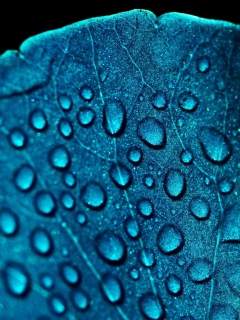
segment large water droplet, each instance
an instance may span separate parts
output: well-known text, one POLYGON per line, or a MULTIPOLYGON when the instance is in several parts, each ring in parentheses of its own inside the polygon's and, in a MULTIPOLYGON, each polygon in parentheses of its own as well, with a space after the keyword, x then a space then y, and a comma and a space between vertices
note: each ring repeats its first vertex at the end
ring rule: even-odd
POLYGON ((166 107, 167 105, 167 100, 166 93, 164 91, 160 90, 158 90, 153 96, 152 95, 151 102, 154 108, 158 109, 162 109, 166 107))
POLYGON ((158 296, 154 295, 154 293, 147 293, 143 295, 142 296, 139 300, 139 308, 144 317, 145 317, 150 320, 160 320, 164 318, 165 313, 163 305, 161 301, 158 296))
POLYGON ((64 263, 60 266, 60 270, 59 271, 62 278, 65 282, 67 284, 71 286, 75 286, 78 285, 81 279, 81 275, 80 272, 76 266, 72 265, 69 263, 64 263))
POLYGON ((142 150, 140 148, 133 146, 135 147, 132 147, 128 150, 127 157, 130 162, 136 165, 139 165, 142 161, 143 153, 142 155, 142 150))
POLYGON ((40 277, 40 284, 43 288, 47 290, 51 290, 53 288, 54 284, 53 278, 48 274, 42 274, 40 277))
POLYGON ((232 151, 232 149, 227 137, 214 128, 210 127, 202 127, 198 135, 199 141, 201 145, 204 154, 207 159, 216 164, 220 164, 225 162, 230 158, 232 151))
POLYGON ((219 192, 222 194, 229 194, 233 191, 234 187, 234 182, 231 180, 227 178, 222 178, 224 179, 221 179, 218 183, 219 192))
POLYGON ((87 294, 84 290, 80 289, 73 291, 71 296, 72 298, 73 304, 77 310, 84 311, 88 309, 90 301, 89 302, 89 298, 87 294))
POLYGON ((60 134, 63 138, 68 139, 72 138, 73 134, 73 129, 72 125, 67 119, 64 118, 60 119, 60 120, 58 124, 58 130, 60 134))
POLYGON ((223 220, 221 224, 221 238, 222 242, 240 242, 240 216, 239 211, 240 213, 240 207, 239 203, 237 203, 232 206, 226 209, 224 213, 223 220))
POLYGON ((128 188, 131 183, 132 179, 132 174, 130 170, 124 165, 120 163, 116 163, 118 164, 112 164, 112 165, 109 172, 110 177, 115 184, 120 188, 128 188))
POLYGON ((106 202, 106 193, 102 186, 99 183, 95 182, 88 182, 83 188, 81 194, 82 201, 83 201, 85 205, 92 209, 98 210, 103 208, 106 202))
POLYGON ((141 217, 148 218, 152 217, 152 216, 154 212, 154 208, 153 203, 148 199, 144 198, 139 200, 138 200, 137 204, 137 208, 138 212, 143 216, 141 217))
POLYGON ((105 105, 104 104, 103 115, 103 126, 107 134, 111 136, 116 136, 120 135, 123 131, 125 126, 126 114, 125 110, 123 106, 120 102, 116 101, 112 102, 110 102, 105 105))
POLYGON ((238 314, 231 306, 225 305, 214 305, 212 308, 210 319, 213 320, 238 320, 238 314))
POLYGON ((13 128, 10 132, 9 137, 9 141, 12 146, 17 149, 21 149, 25 147, 27 142, 27 137, 25 133, 20 129, 18 128, 13 128))
POLYGON ((167 173, 164 178, 164 189, 168 196, 174 199, 179 199, 184 194, 186 187, 186 183, 185 176, 180 170, 174 169, 170 169, 167 173))
POLYGON ((73 188, 76 186, 76 175, 72 172, 67 172, 63 174, 63 181, 66 187, 73 188))
POLYGON ((109 273, 104 275, 103 275, 101 284, 102 288, 102 291, 104 296, 107 300, 109 302, 113 304, 117 304, 121 302, 123 298, 123 289, 120 280, 114 275, 109 273))
POLYGON ((139 122, 138 124, 137 131, 138 136, 143 142, 149 146, 149 147, 158 149, 164 147, 166 142, 166 135, 165 128, 162 123, 161 123, 156 119, 152 117, 147 117, 139 122))
POLYGON ((31 233, 30 238, 30 243, 33 249, 37 254, 42 255, 47 255, 51 253, 53 249, 53 243, 52 239, 50 235, 45 229, 41 228, 37 228, 31 233))
POLYGON ((29 122, 32 128, 36 131, 45 131, 43 130, 47 129, 47 119, 45 114, 42 110, 38 109, 36 109, 30 113, 29 122))
POLYGON ((205 72, 209 71, 210 67, 210 61, 208 57, 204 56, 203 56, 199 58, 198 57, 197 64, 197 70, 202 73, 206 73, 205 72))
POLYGON ((140 234, 140 230, 138 225, 134 218, 130 217, 128 217, 124 222, 124 227, 126 232, 129 237, 133 239, 137 239, 138 238, 140 234))
POLYGON ((65 299, 62 295, 58 294, 52 294, 49 300, 49 307, 54 314, 58 316, 61 315, 62 315, 66 312, 67 308, 67 304, 65 299))
POLYGON ((3 279, 5 286, 9 293, 13 295, 18 297, 23 296, 27 294, 30 288, 30 278, 27 271, 26 270, 23 266, 17 263, 13 262, 9 262, 6 266, 3 271, 3 279))
POLYGON ((66 169, 70 164, 70 156, 68 150, 63 146, 60 146, 56 147, 50 151, 49 158, 51 164, 55 169, 62 170, 66 169))
POLYGON ((47 191, 41 191, 37 193, 35 197, 35 207, 38 213, 45 216, 49 216, 53 214, 55 212, 56 208, 56 204, 54 199, 51 193, 47 191))
POLYGON ((60 201, 63 207, 67 210, 73 210, 75 206, 75 198, 68 192, 64 192, 61 196, 60 201))
POLYGON ((190 92, 184 92, 180 94, 178 101, 179 106, 185 111, 186 111, 190 112, 195 110, 197 107, 199 103, 199 101, 197 97, 190 92))
POLYGON ((92 109, 88 107, 83 107, 81 108, 80 108, 77 114, 77 119, 79 123, 82 127, 87 127, 91 126, 94 122, 95 118, 95 111, 92 109))
POLYGON ((140 262, 143 266, 148 268, 153 266, 155 263, 155 256, 153 250, 149 248, 144 248, 139 251, 139 260, 140 262))
POLYGON ((193 155, 191 151, 192 150, 186 149, 182 151, 180 155, 180 159, 183 164, 191 164, 193 161, 193 155))
POLYGON ((16 234, 18 230, 19 224, 18 217, 12 212, 8 209, 6 208, 2 208, 0 214, 0 232, 5 236, 12 236, 16 234))
POLYGON ((167 254, 173 254, 179 252, 182 248, 184 243, 184 239, 183 234, 179 228, 178 229, 175 225, 169 224, 165 224, 159 231, 157 238, 157 243, 158 247, 162 253, 167 254))
POLYGON ((87 85, 85 85, 81 87, 79 91, 79 94, 82 99, 89 102, 94 98, 94 93, 92 89, 92 88, 87 85))
POLYGON ((212 274, 212 267, 211 263, 207 260, 202 258, 198 258, 200 259, 197 259, 190 264, 188 271, 190 280, 197 283, 201 283, 207 281, 211 278, 212 274))
POLYGON ((122 238, 111 231, 107 231, 99 234, 96 239, 96 247, 98 252, 101 257, 109 263, 116 264, 122 263, 125 257, 126 253, 126 247, 125 243, 122 238))
POLYGON ((183 287, 182 286, 182 282, 180 278, 176 275, 174 274, 170 274, 166 279, 165 285, 167 290, 171 295, 176 296, 181 294, 182 292, 183 287))
POLYGON ((197 196, 192 199, 190 203, 189 209, 191 213, 195 218, 200 220, 204 220, 208 218, 210 214, 210 207, 208 202, 204 198, 197 196))
POLYGON ((72 101, 68 96, 64 95, 60 95, 58 98, 58 101, 59 105, 63 111, 69 111, 72 107, 72 101))
POLYGON ((28 165, 24 165, 14 173, 14 181, 15 185, 19 190, 24 191, 28 191, 33 187, 36 180, 36 176, 34 170, 28 165))

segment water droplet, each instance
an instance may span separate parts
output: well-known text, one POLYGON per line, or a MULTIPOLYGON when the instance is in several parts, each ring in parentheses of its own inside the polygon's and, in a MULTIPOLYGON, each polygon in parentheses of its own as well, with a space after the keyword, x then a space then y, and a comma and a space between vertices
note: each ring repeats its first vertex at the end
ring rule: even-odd
POLYGON ((193 155, 191 151, 192 150, 186 149, 182 151, 180 155, 180 159, 183 164, 191 164, 193 161, 193 155))
POLYGON ((179 267, 183 267, 184 266, 186 262, 184 258, 180 257, 178 257, 177 262, 177 263, 179 267))
POLYGON ((4 284, 8 292, 13 295, 18 297, 23 296, 27 294, 30 288, 30 278, 27 271, 26 270, 23 266, 15 262, 8 262, 4 270, 3 271, 3 278, 4 284))
POLYGON ((208 202, 204 198, 197 196, 192 199, 190 203, 189 209, 191 213, 195 218, 200 220, 204 220, 208 218, 210 214, 210 207, 208 202))
POLYGON ((209 177, 206 177, 204 181, 207 186, 209 186, 211 181, 209 177))
POLYGON ((72 138, 73 134, 73 129, 72 125, 67 119, 64 118, 60 119, 60 120, 58 124, 58 129, 59 133, 63 138, 68 139, 72 138))
POLYGON ((179 125, 180 129, 184 124, 184 119, 180 118, 177 120, 178 127, 179 125))
POLYGON ((218 184, 219 192, 222 194, 229 194, 233 191, 234 187, 234 182, 231 180, 227 178, 224 178, 220 180, 218 184))
POLYGON ((170 274, 166 279, 165 285, 167 290, 171 295, 176 296, 180 295, 182 292, 183 287, 182 286, 182 282, 180 278, 176 275, 174 274, 170 274))
POLYGON ((41 228, 38 228, 33 231, 32 232, 30 236, 30 243, 32 247, 32 248, 37 254, 42 255, 48 255, 52 252, 53 248, 53 243, 52 239, 50 235, 45 229, 41 228))
POLYGON ((138 225, 134 218, 130 217, 129 217, 124 221, 124 225, 125 231, 129 237, 133 239, 137 239, 138 238, 140 234, 140 230, 138 225))
POLYGON ((159 320, 164 318, 165 313, 163 305, 161 301, 158 296, 157 296, 153 293, 147 293, 143 295, 142 296, 139 300, 139 308, 141 312, 147 319, 152 320, 159 320))
POLYGON ((205 72, 209 71, 210 67, 210 61, 208 57, 204 56, 203 56, 199 58, 198 57, 197 64, 197 70, 202 73, 206 73, 205 72))
POLYGON ((221 226, 221 238, 222 242, 240 242, 240 217, 239 213, 240 211, 240 207, 239 203, 237 203, 232 206, 226 209, 225 210, 222 223, 221 226))
POLYGON ((225 305, 214 305, 212 308, 210 319, 213 320, 238 320, 238 315, 236 311, 231 306, 225 305))
POLYGON ((125 258, 126 252, 126 247, 125 243, 122 238, 111 231, 107 231, 99 234, 96 239, 96 247, 98 252, 101 257, 109 263, 116 264, 122 263, 125 258))
POLYGON ((21 129, 17 128, 13 128, 10 132, 9 137, 9 141, 12 146, 17 149, 21 149, 25 147, 27 142, 27 137, 25 133, 21 129))
POLYGON ((80 108, 77 114, 77 119, 79 124, 84 127, 88 127, 92 125, 94 123, 95 117, 96 115, 94 110, 88 107, 83 107, 81 108, 80 108))
POLYGON ((103 115, 103 126, 107 134, 111 136, 116 136, 120 135, 123 131, 125 126, 126 114, 125 110, 123 106, 120 102, 116 101, 112 102, 110 102, 105 105, 104 104, 103 115))
POLYGON ((47 128, 48 122, 47 124, 47 119, 45 114, 42 110, 38 109, 35 109, 35 110, 31 112, 29 118, 29 122, 32 128, 37 131, 43 131, 47 128))
POLYGON ((81 225, 82 225, 86 224, 87 220, 86 215, 83 213, 79 212, 76 216, 76 221, 81 225))
POLYGON ((198 138, 202 148, 205 157, 210 161, 216 164, 220 164, 225 162, 230 158, 232 151, 232 150, 231 146, 226 136, 225 136, 217 130, 211 127, 210 128, 206 127, 203 127, 199 132, 198 138))
POLYGON ((16 234, 18 230, 19 226, 19 224, 18 217, 12 212, 9 209, 5 208, 7 209, 2 208, 0 214, 0 232, 5 236, 12 236, 16 234))
POLYGON ((122 285, 120 281, 116 276, 109 273, 104 275, 103 275, 101 284, 102 286, 102 291, 104 296, 107 300, 109 302, 113 304, 117 304, 121 302, 123 298, 123 290, 122 285))
POLYGON ((143 266, 148 268, 153 266, 155 263, 155 256, 153 250, 148 248, 144 248, 139 251, 139 260, 140 262, 143 266))
POLYGON ((56 147, 50 151, 49 158, 51 164, 55 169, 62 170, 66 169, 70 164, 70 156, 68 150, 63 146, 58 146, 56 147))
POLYGON ((164 188, 166 193, 170 198, 177 199, 181 198, 185 191, 186 187, 186 183, 185 176, 180 170, 174 169, 170 169, 167 173, 164 178, 164 188))
POLYGON ((83 188, 81 194, 82 201, 83 201, 85 205, 92 209, 98 210, 103 208, 106 202, 106 193, 102 186, 99 183, 95 182, 88 182, 83 188))
POLYGON ((82 99, 89 102, 94 98, 94 93, 91 87, 90 87, 86 85, 85 85, 81 87, 79 91, 79 94, 82 99))
POLYGON ((47 290, 51 290, 52 289, 54 285, 53 278, 48 274, 42 274, 40 277, 40 284, 43 288, 47 290))
POLYGON ((130 276, 132 280, 138 280, 140 276, 139 270, 137 268, 133 268, 129 270, 129 276, 130 276))
POLYGON ((188 271, 190 280, 197 283, 201 283, 207 281, 211 278, 212 274, 212 268, 211 263, 207 260, 202 258, 198 258, 200 259, 197 259, 190 264, 188 271))
POLYGON ((70 210, 74 209, 75 205, 75 198, 68 192, 64 192, 61 196, 60 200, 62 205, 66 210, 70 210))
POLYGON ((37 193, 35 197, 35 207, 38 213, 45 216, 49 216, 53 214, 55 212, 56 208, 56 204, 54 199, 51 193, 47 191, 41 191, 37 193))
POLYGON ((69 263, 63 263, 62 265, 61 263, 60 269, 59 271, 62 278, 65 283, 71 286, 75 286, 79 284, 81 279, 81 275, 79 269, 78 271, 77 267, 69 263))
POLYGON ((72 172, 67 172, 63 174, 63 181, 66 187, 73 188, 76 186, 76 175, 72 172))
POLYGON ((151 102, 154 108, 158 109, 162 109, 166 107, 167 105, 167 100, 166 93, 164 91, 160 90, 158 90, 153 96, 152 95, 151 102))
POLYGON ((16 187, 21 191, 28 191, 33 187, 36 180, 36 176, 34 170, 28 165, 24 165, 14 173, 14 182, 16 187))
POLYGON ((132 181, 132 174, 130 170, 124 165, 122 163, 118 162, 117 164, 113 163, 111 167, 109 173, 110 177, 115 184, 117 186, 120 188, 124 188, 124 189, 129 187, 132 181))
POLYGON ((180 229, 175 226, 176 225, 166 224, 159 231, 157 238, 157 244, 160 251, 165 254, 173 254, 179 252, 182 248, 184 244, 184 238, 183 234, 180 229))
POLYGON ((165 128, 162 123, 161 123, 156 119, 152 117, 147 117, 139 122, 138 124, 137 131, 138 137, 147 145, 152 148, 158 149, 164 147, 166 142, 166 135, 165 128))
POLYGON ((72 102, 71 98, 67 97, 69 96, 64 95, 60 95, 58 98, 58 101, 59 105, 63 111, 69 111, 72 107, 72 102))
POLYGON ((148 218, 152 217, 152 216, 154 212, 154 208, 153 204, 149 199, 143 198, 139 200, 138 200, 137 204, 137 208, 138 212, 143 216, 141 217, 148 218))
POLYGON ((88 309, 89 307, 89 298, 87 294, 84 290, 80 289, 73 291, 71 295, 73 303, 73 304, 77 310, 84 311, 88 309))
POLYGON ((108 75, 108 71, 106 70, 102 71, 99 75, 101 83, 102 82, 103 82, 107 79, 108 75))
POLYGON ((199 103, 199 101, 197 97, 190 92, 184 92, 180 94, 178 101, 179 106, 185 111, 186 111, 190 112, 195 110, 197 107, 199 103))
POLYGON ((155 183, 153 176, 149 174, 146 174, 143 178, 143 182, 146 187, 151 189, 152 188, 154 187, 155 183))
POLYGON ((65 299, 62 295, 58 294, 52 294, 49 300, 49 307, 54 314, 58 316, 58 315, 62 315, 66 312, 67 308, 67 304, 65 299))
POLYGON ((128 150, 127 157, 130 162, 136 165, 139 165, 142 161, 143 153, 142 155, 142 150, 140 148, 133 146, 135 147, 132 147, 128 150))

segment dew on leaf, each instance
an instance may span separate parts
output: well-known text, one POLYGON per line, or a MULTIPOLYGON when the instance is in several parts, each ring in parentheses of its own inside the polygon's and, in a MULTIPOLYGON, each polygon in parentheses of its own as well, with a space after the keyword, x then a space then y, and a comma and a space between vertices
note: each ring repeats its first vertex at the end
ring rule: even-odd
POLYGON ((139 253, 138 258, 139 256, 139 260, 142 265, 143 266, 147 268, 152 267, 155 263, 155 256, 153 250, 149 248, 144 248, 140 250, 139 253))
POLYGON ((150 189, 154 187, 155 182, 153 176, 149 174, 145 174, 147 175, 144 175, 143 179, 143 183, 146 187, 150 189))
POLYGON ((48 274, 44 274, 40 275, 40 284, 43 288, 47 290, 51 290, 53 288, 54 284, 53 278, 48 274))
POLYGON ((109 173, 110 177, 116 186, 124 189, 129 187, 132 181, 132 174, 130 170, 124 165, 122 163, 118 162, 117 164, 113 163, 111 167, 109 173))
POLYGON ((180 155, 180 159, 182 163, 188 165, 186 164, 191 164, 193 161, 193 155, 191 151, 192 150, 186 149, 182 151, 180 155))
POLYGON ((202 127, 199 132, 198 137, 201 146, 205 157, 206 157, 206 159, 214 163, 215 164, 221 164, 226 162, 230 157, 232 152, 232 148, 226 136, 224 135, 214 128, 210 127, 202 127))
POLYGON ((124 225, 125 231, 129 237, 133 239, 137 239, 138 238, 140 234, 140 230, 138 224, 135 220, 135 219, 129 216, 124 222, 124 225))
POLYGON ((70 286, 75 286, 79 284, 81 279, 81 275, 80 272, 77 267, 69 263, 64 263, 60 265, 60 267, 59 271, 62 278, 64 282, 70 286))
POLYGON ((102 258, 111 264, 118 264, 122 263, 125 258, 126 252, 126 247, 125 243, 122 238, 113 232, 108 230, 99 234, 96 238, 96 247, 97 251, 101 257, 102 258))
POLYGON ((131 268, 129 271, 129 275, 132 280, 138 280, 140 276, 140 274, 139 269, 138 269, 134 267, 135 268, 131 268))
POLYGON ((66 187, 73 188, 76 186, 76 175, 72 172, 65 172, 63 175, 63 181, 66 187))
POLYGON ((103 208, 106 202, 106 193, 102 186, 99 183, 91 181, 92 182, 89 182, 84 186, 82 190, 81 195, 82 200, 85 205, 92 209, 98 210, 103 208))
POLYGON ((58 129, 59 133, 63 138, 68 139, 72 138, 73 134, 73 129, 72 125, 69 120, 68 120, 64 118, 60 119, 60 120, 58 124, 58 129))
POLYGON ((182 286, 182 282, 180 278, 176 275, 175 274, 171 274, 166 278, 165 285, 167 290, 171 295, 176 296, 180 295, 182 292, 183 287, 182 286))
POLYGON ((218 188, 220 193, 223 194, 229 194, 233 191, 234 187, 234 182, 231 180, 227 178, 225 178, 221 179, 218 183, 218 188))
POLYGON ((199 101, 197 97, 193 94, 190 92, 185 92, 181 93, 178 99, 178 103, 181 108, 185 111, 191 112, 195 110, 197 107, 199 103, 199 101))
POLYGON ((67 111, 71 110, 72 106, 72 102, 71 98, 66 95, 61 95, 58 97, 58 101, 59 105, 63 111, 67 111))
POLYGON ((134 146, 130 148, 127 153, 127 157, 130 162, 136 165, 139 165, 142 161, 143 156, 142 151, 141 149, 135 146, 134 146))
POLYGON ((14 177, 14 183, 17 188, 21 191, 25 192, 31 190, 32 186, 33 187, 36 180, 36 175, 33 169, 28 165, 23 165, 23 166, 16 171, 15 170, 14 177))
POLYGON ((111 136, 116 136, 120 135, 123 131, 125 127, 126 113, 124 108, 122 104, 118 101, 113 101, 115 102, 110 102, 104 105, 103 114, 103 126, 107 134, 111 136))
POLYGON ((62 170, 66 169, 70 164, 70 156, 68 151, 65 146, 57 146, 50 151, 49 156, 50 163, 55 169, 62 170))
POLYGON ((77 114, 77 119, 79 124, 83 127, 87 127, 91 126, 94 122, 96 116, 95 111, 91 108, 87 107, 83 107, 81 108, 80 108, 77 114))
POLYGON ((186 187, 186 183, 185 176, 180 170, 176 169, 170 169, 166 174, 164 178, 164 188, 166 193, 170 198, 177 199, 181 198, 185 191, 186 187))
POLYGON ((194 282, 197 283, 202 283, 209 280, 211 278, 212 274, 212 266, 210 262, 206 259, 202 258, 198 258, 191 263, 188 269, 189 279, 194 282))
POLYGON ((49 307, 52 312, 57 316, 63 315, 67 310, 67 303, 64 297, 60 294, 54 293, 54 295, 53 293, 49 299, 49 307))
POLYGON ((151 99, 151 104, 152 104, 154 108, 158 109, 162 109, 166 107, 167 105, 167 100, 166 93, 164 91, 160 90, 159 90, 155 93, 154 93, 151 99))
POLYGON ((17 149, 23 149, 26 145, 27 141, 27 137, 25 133, 22 129, 18 128, 13 128, 10 132, 9 137, 9 141, 12 146, 17 149))
POLYGON ((79 93, 80 97, 84 100, 90 102, 94 97, 94 93, 92 89, 92 88, 87 85, 84 85, 80 88, 79 93))
POLYGON ((122 285, 120 281, 115 275, 108 273, 102 276, 101 286, 103 294, 107 301, 111 303, 112 304, 117 304, 121 302, 124 294, 122 285))
POLYGON ((90 304, 89 298, 87 294, 84 290, 80 289, 76 289, 78 290, 74 290, 71 295, 71 298, 73 302, 74 307, 78 310, 83 311, 87 310, 89 308, 89 304, 90 304))
POLYGON ((165 224, 159 231, 157 238, 157 245, 160 251, 164 254, 173 254, 179 252, 182 248, 184 244, 184 238, 183 234, 179 228, 174 225, 170 224, 165 224))
POLYGON ((144 317, 145 317, 150 320, 161 320, 164 318, 165 312, 163 305, 161 301, 158 296, 157 296, 153 293, 149 292, 149 293, 144 294, 140 297, 139 302, 139 308, 144 317))
POLYGON ((41 228, 35 228, 30 235, 30 242, 31 246, 36 253, 43 256, 48 255, 52 252, 53 248, 53 242, 52 238, 48 232, 45 229, 41 228))
POLYGON ((207 200, 199 196, 195 196, 191 201, 189 207, 190 212, 196 219, 200 220, 204 220, 208 218, 210 214, 210 208, 209 204, 207 200))
POLYGON ((197 64, 197 70, 202 73, 207 73, 205 72, 209 71, 210 67, 210 61, 208 57, 204 56, 203 56, 199 58, 198 57, 197 64))
POLYGON ((36 131, 42 132, 42 131, 46 130, 48 125, 47 120, 45 113, 41 110, 39 109, 35 109, 35 110, 31 112, 29 118, 29 122, 32 128, 36 131))
POLYGON ((137 210, 140 214, 141 216, 145 218, 151 218, 154 212, 154 208, 153 204, 149 199, 143 198, 139 200, 138 199, 137 206, 137 210))
POLYGON ((159 149, 164 147, 166 143, 166 134, 164 125, 158 120, 152 117, 147 117, 142 120, 138 123, 137 132, 138 137, 147 145, 152 148, 159 149))
POLYGON ((15 235, 17 232, 19 227, 19 223, 18 218, 15 213, 14 213, 10 210, 6 208, 2 208, 0 212, 0 232, 6 237, 15 235))
POLYGON ((40 214, 44 216, 50 216, 55 212, 56 208, 56 204, 55 200, 50 192, 46 191, 39 191, 35 196, 34 202, 35 204, 36 211, 40 214))
POLYGON ((75 198, 68 192, 64 192, 61 196, 60 201, 61 203, 64 208, 64 209, 69 210, 73 210, 75 206, 75 198))

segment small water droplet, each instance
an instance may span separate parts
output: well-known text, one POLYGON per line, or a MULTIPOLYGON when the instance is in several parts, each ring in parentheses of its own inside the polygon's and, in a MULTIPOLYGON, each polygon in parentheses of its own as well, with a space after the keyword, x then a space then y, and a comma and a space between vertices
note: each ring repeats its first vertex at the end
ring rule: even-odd
POLYGON ((144 175, 143 179, 143 183, 146 187, 151 189, 152 188, 154 187, 155 183, 153 176, 149 174, 145 174, 147 175, 144 175))
POLYGON ((76 216, 76 221, 81 225, 85 225, 87 221, 86 215, 83 213, 79 212, 76 216))
POLYGON ((138 199, 137 205, 137 209, 139 213, 140 213, 142 217, 147 218, 153 217, 152 216, 154 212, 154 208, 153 204, 149 199, 143 198, 139 200, 138 199))
POLYGON ((89 307, 89 302, 90 304, 89 298, 87 294, 84 290, 80 289, 77 289, 72 292, 71 296, 73 303, 74 307, 78 310, 83 311, 87 310, 89 307))
POLYGON ((73 188, 76 186, 76 175, 72 172, 67 172, 63 174, 63 181, 66 187, 73 188))
POLYGON ((47 191, 41 191, 37 193, 35 197, 35 205, 36 211, 40 214, 45 216, 49 216, 53 214, 55 212, 56 208, 56 204, 54 199, 51 193, 47 191))
POLYGON ((77 114, 77 119, 79 124, 83 127, 87 127, 91 126, 94 122, 95 118, 96 115, 94 110, 88 107, 83 107, 81 108, 80 108, 77 114))
POLYGON ((197 107, 199 103, 199 101, 197 97, 190 92, 184 92, 180 94, 178 101, 179 106, 185 111, 186 111, 190 112, 195 110, 197 107))
POLYGON ((147 145, 152 148, 158 149, 164 147, 166 142, 166 135, 165 128, 162 123, 161 123, 156 119, 152 117, 147 117, 139 122, 138 124, 137 131, 138 137, 147 145))
POLYGON ((35 110, 31 112, 29 118, 29 122, 32 128, 36 131, 42 132, 42 131, 46 130, 48 125, 47 120, 45 113, 41 110, 39 109, 35 109, 35 110))
POLYGON ((31 232, 30 237, 30 243, 32 248, 37 254, 42 255, 48 255, 52 252, 53 248, 53 241, 50 235, 45 229, 41 228, 37 228, 31 232))
POLYGON ((124 165, 122 163, 118 162, 117 164, 113 163, 111 167, 109 173, 110 177, 115 184, 117 186, 124 189, 129 187, 132 181, 132 174, 130 170, 124 165))
POLYGON ((138 238, 140 234, 140 230, 138 224, 133 217, 129 217, 124 221, 124 225, 125 231, 129 237, 133 239, 137 239, 138 238))
POLYGON ((106 80, 108 76, 108 72, 109 71, 105 70, 101 72, 100 73, 99 75, 100 79, 101 82, 107 81, 106 80))
POLYGON ((180 159, 183 164, 191 164, 193 161, 193 155, 191 151, 192 150, 186 149, 182 151, 180 155, 180 159))
POLYGON ((185 176, 180 170, 174 169, 170 169, 167 173, 164 178, 164 188, 166 193, 170 198, 177 199, 181 198, 185 191, 186 187, 186 183, 185 176))
POLYGON ((164 318, 165 312, 163 305, 159 297, 157 296, 153 293, 149 292, 141 296, 139 300, 139 308, 144 317, 145 317, 150 320, 159 320, 164 318))
POLYGON ((212 274, 212 268, 211 263, 207 260, 202 258, 198 258, 190 264, 188 271, 190 280, 196 283, 201 283, 207 281, 211 278, 212 274))
POLYGON ((162 109, 166 107, 167 105, 167 100, 166 93, 164 92, 165 91, 159 90, 155 93, 154 94, 151 99, 151 102, 154 108, 158 109, 162 109))
POLYGON ((129 270, 129 275, 132 280, 138 280, 140 278, 140 274, 139 269, 135 268, 133 268, 129 270))
POLYGON ((128 150, 127 157, 130 162, 136 165, 139 165, 142 161, 143 153, 142 155, 142 150, 139 148, 134 146, 132 147, 128 150))
POLYGON ((189 209, 191 213, 196 219, 200 220, 204 220, 208 218, 210 214, 210 208, 209 204, 206 199, 203 198, 199 196, 197 196, 193 198, 190 203, 189 209))
POLYGON ((81 194, 82 201, 83 201, 85 205, 92 209, 99 210, 103 208, 106 202, 106 193, 102 186, 99 183, 95 182, 91 181, 93 182, 88 182, 83 188, 81 194))
POLYGON ((67 111, 71 110, 72 106, 72 102, 71 98, 65 95, 61 95, 58 97, 58 101, 59 105, 63 111, 67 111))
POLYGON ((47 290, 51 290, 53 288, 54 284, 53 278, 48 274, 42 274, 40 277, 40 284, 43 288, 47 290))
POLYGON ((49 300, 49 307, 52 312, 57 316, 62 315, 67 311, 67 304, 65 299, 62 295, 58 294, 52 294, 49 300))
POLYGON ((123 298, 123 290, 122 285, 120 281, 115 275, 108 273, 104 275, 103 275, 101 284, 102 286, 102 291, 104 296, 107 300, 109 302, 112 304, 117 304, 121 302, 123 298))
POLYGON ((147 268, 152 267, 155 263, 155 256, 153 250, 149 248, 144 248, 139 251, 139 260, 142 265, 143 266, 147 268))
POLYGON ((61 196, 60 201, 63 207, 67 210, 73 210, 75 206, 75 198, 68 192, 64 192, 61 196))
POLYGON ((198 57, 197 64, 197 70, 202 73, 207 73, 205 72, 209 71, 210 67, 210 61, 208 57, 204 56, 203 56, 199 58, 198 57))
POLYGON ((15 213, 6 208, 2 208, 0 214, 0 232, 5 236, 12 236, 16 234, 18 230, 19 226, 19 223, 18 218, 15 213))
POLYGON ((209 177, 206 177, 204 181, 207 186, 209 186, 211 181, 209 177))
POLYGON ((85 85, 81 87, 79 91, 79 94, 82 99, 89 102, 93 100, 92 99, 94 98, 94 93, 91 87, 90 87, 86 85, 85 85))
POLYGON ((55 169, 62 170, 66 169, 70 164, 70 156, 68 150, 64 147, 66 146, 57 146, 50 151, 49 155, 49 159, 50 163, 55 169))
POLYGON ((81 277, 80 271, 79 271, 77 267, 69 263, 64 263, 62 264, 61 265, 59 271, 62 278, 64 282, 70 286, 76 286, 80 283, 81 277))
POLYGON ((229 194, 233 191, 234 187, 234 182, 231 180, 227 178, 224 178, 220 180, 218 184, 219 192, 222 194, 229 194))
POLYGON ((73 129, 72 125, 67 119, 64 118, 60 119, 60 120, 58 124, 58 129, 59 133, 63 138, 68 139, 72 138, 73 134, 73 129))
POLYGON ((178 127, 179 125, 180 129, 184 124, 184 119, 180 118, 177 120, 178 127))
POLYGON ((27 142, 27 137, 25 133, 21 129, 17 128, 13 128, 10 132, 9 137, 9 141, 12 146, 17 149, 21 149, 25 147, 27 142))
POLYGON ((183 267, 184 266, 186 262, 184 258, 180 257, 178 257, 177 262, 178 266, 183 267))
POLYGON ((111 136, 119 136, 123 131, 125 127, 126 114, 125 109, 121 103, 117 101, 113 101, 115 102, 110 102, 104 105, 103 114, 103 126, 107 134, 111 136))
POLYGON ((170 274, 166 279, 165 285, 167 290, 171 295, 176 296, 180 295, 182 292, 183 287, 182 286, 182 282, 180 278, 176 275, 174 274, 170 274))
POLYGON ((31 190, 32 186, 33 187, 36 180, 36 176, 34 170, 28 165, 23 165, 20 169, 16 170, 14 174, 14 182, 16 187, 21 191, 25 192, 31 190))
POLYGON ((165 224, 159 231, 157 238, 157 244, 160 251, 164 254, 173 254, 179 252, 182 248, 184 244, 184 238, 183 234, 180 229, 175 226, 176 225, 169 224, 165 224))

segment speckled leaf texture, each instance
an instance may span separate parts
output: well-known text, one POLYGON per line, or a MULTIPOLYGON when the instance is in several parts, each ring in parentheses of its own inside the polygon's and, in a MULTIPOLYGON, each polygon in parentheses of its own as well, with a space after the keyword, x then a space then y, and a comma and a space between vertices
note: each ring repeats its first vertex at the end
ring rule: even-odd
POLYGON ((239 320, 240 300, 240 215, 239 192, 240 152, 239 148, 240 118, 239 90, 240 84, 240 28, 230 23, 203 19, 178 13, 165 14, 158 18, 150 11, 134 10, 107 17, 94 18, 30 38, 23 43, 18 51, 7 51, 0 58, 0 253, 0 318, 5 320, 16 319, 44 320, 49 319, 123 320, 155 319, 239 320))

